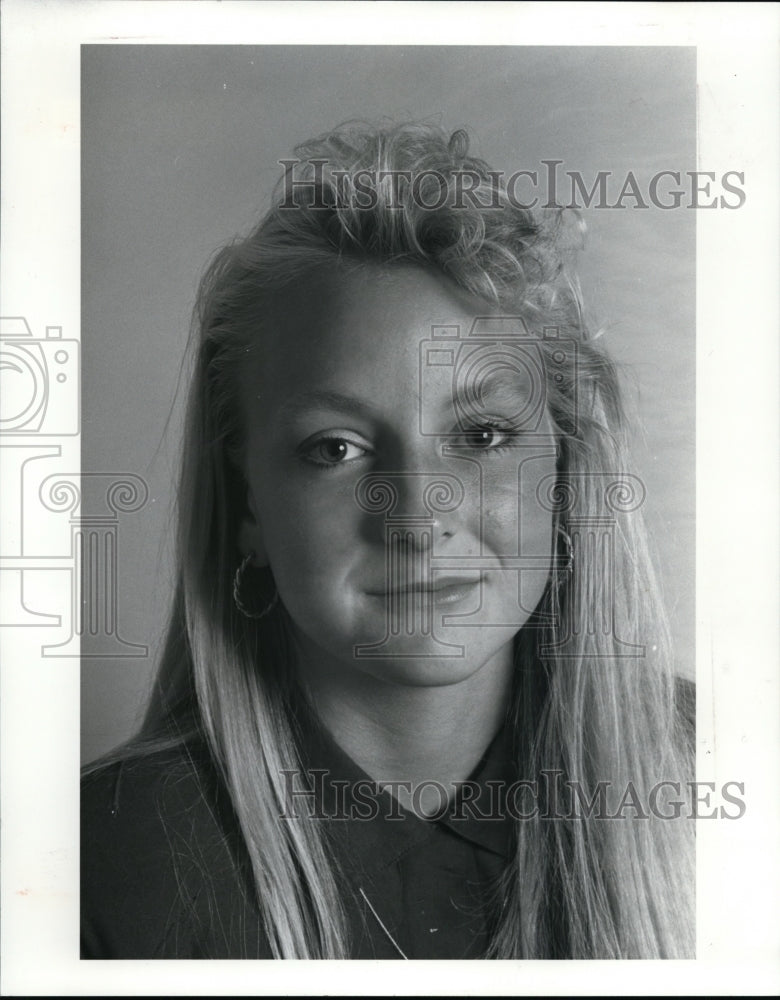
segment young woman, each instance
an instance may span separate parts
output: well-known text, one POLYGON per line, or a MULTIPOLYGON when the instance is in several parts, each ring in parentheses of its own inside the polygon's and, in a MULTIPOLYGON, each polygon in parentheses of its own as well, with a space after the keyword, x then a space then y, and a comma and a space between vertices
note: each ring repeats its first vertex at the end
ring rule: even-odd
POLYGON ((676 679, 641 520, 642 486, 631 473, 615 368, 589 338, 568 266, 561 212, 537 219, 509 197, 498 174, 468 154, 466 135, 414 124, 383 128, 352 124, 300 147, 271 209, 253 232, 217 253, 202 282, 179 498, 178 585, 153 702, 140 737, 90 770, 83 787, 83 953, 85 957, 412 958, 627 958, 692 957, 692 824, 678 801, 691 774, 690 693, 676 679))

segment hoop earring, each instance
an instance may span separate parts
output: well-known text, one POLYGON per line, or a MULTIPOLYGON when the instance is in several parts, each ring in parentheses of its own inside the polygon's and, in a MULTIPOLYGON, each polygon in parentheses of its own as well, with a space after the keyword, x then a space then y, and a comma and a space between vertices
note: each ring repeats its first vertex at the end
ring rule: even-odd
POLYGON ((243 602, 240 594, 243 580, 243 576, 246 570, 255 556, 254 551, 250 551, 244 558, 238 567, 234 576, 233 583, 233 600, 238 610, 244 617, 254 620, 259 620, 267 616, 274 608, 278 602, 278 590, 274 589, 274 595, 264 608, 259 611, 252 611, 247 608, 243 602))

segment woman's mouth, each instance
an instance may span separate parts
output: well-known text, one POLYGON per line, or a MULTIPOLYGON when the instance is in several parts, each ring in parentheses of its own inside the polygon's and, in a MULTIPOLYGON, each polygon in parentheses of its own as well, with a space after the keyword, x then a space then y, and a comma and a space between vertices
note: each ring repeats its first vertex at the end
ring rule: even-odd
POLYGON ((391 604, 395 604, 410 601, 420 601, 429 602, 434 606, 445 606, 457 603, 473 595, 482 582, 482 577, 450 577, 437 577, 430 581, 419 582, 369 591, 370 596, 386 600, 391 604))

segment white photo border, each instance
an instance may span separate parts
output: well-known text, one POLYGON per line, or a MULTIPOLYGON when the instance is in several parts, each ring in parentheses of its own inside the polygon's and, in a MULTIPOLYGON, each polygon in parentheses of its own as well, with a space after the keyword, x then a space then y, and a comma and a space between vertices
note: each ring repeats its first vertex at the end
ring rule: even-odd
MULTIPOLYGON (((79 659, 41 657, 35 629, 4 629, 0 741, 2 749, 2 992, 6 995, 283 995, 287 994, 510 995, 774 994, 780 986, 779 924, 780 740, 777 610, 778 550, 778 167, 778 7, 758 4, 301 3, 85 0, 4 0, 2 49, 2 293, 4 303, 21 303, 35 335, 56 321, 65 340, 77 340, 80 327, 80 46, 84 44, 381 44, 686 45, 698 48, 699 170, 744 170, 746 201, 739 211, 697 212, 697 578, 698 781, 744 781, 745 814, 738 822, 698 820, 697 959, 687 962, 481 962, 341 963, 223 961, 87 962, 78 960, 78 877, 79 659)), ((80 471, 79 438, 74 434, 56 439, 58 471, 72 476, 80 471)), ((54 592, 71 583, 56 571, 40 581, 54 592)), ((5 481, 2 526, 18 485, 5 481)), ((15 467, 2 455, 4 473, 15 467)))

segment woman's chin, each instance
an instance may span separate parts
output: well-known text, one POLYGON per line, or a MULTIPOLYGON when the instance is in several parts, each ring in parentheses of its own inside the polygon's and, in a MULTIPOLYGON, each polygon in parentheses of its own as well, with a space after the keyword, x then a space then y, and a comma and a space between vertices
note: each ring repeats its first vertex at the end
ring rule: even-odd
POLYGON ((351 666, 358 671, 388 683, 415 686, 444 686, 459 683, 478 673, 487 664, 493 661, 511 661, 514 636, 517 630, 509 627, 503 635, 493 634, 494 642, 486 647, 484 632, 480 637, 475 630, 459 628, 442 631, 454 633, 445 639, 434 636, 391 636, 380 642, 356 645, 352 651, 351 666))

